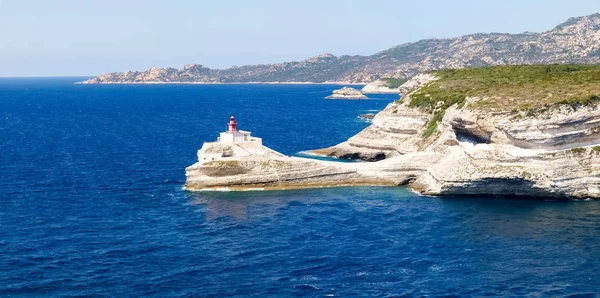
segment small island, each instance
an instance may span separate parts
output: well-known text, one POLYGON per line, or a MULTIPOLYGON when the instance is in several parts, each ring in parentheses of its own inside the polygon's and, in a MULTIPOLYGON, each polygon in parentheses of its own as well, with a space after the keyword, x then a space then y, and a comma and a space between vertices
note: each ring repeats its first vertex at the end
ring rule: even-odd
POLYGON ((360 91, 356 89, 349 87, 343 87, 343 88, 335 90, 334 90, 332 95, 325 97, 328 99, 353 99, 351 100, 360 99, 367 99, 367 96, 366 96, 360 91))
POLYGON ((365 114, 360 114, 357 118, 364 120, 370 121, 377 115, 373 113, 367 113, 365 114))

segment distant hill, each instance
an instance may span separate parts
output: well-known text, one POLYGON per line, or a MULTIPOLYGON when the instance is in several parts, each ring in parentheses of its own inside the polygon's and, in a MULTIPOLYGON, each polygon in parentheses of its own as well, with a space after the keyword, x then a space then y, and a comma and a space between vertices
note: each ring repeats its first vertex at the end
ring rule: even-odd
POLYGON ((106 83, 218 83, 281 82, 329 82, 366 83, 382 78, 407 78, 423 71, 447 68, 458 68, 499 65, 569 63, 600 63, 600 13, 582 17, 572 18, 549 31, 541 33, 506 34, 502 33, 478 33, 450 39, 428 39, 400 45, 370 56, 336 56, 329 54, 322 54, 303 61, 272 64, 251 65, 224 69, 210 69, 198 64, 187 65, 180 69, 170 68, 152 68, 146 71, 132 71, 103 74, 95 78, 82 82, 87 84, 106 83))

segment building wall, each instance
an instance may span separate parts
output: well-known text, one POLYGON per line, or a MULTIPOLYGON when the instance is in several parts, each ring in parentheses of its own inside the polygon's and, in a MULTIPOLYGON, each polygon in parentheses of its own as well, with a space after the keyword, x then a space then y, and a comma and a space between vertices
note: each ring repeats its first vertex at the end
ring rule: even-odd
POLYGON ((233 141, 237 143, 238 142, 243 142, 247 140, 247 135, 235 133, 234 135, 233 133, 233 139, 234 139, 233 141))
POLYGON ((220 133, 220 135, 219 142, 226 143, 234 143, 250 141, 253 139, 250 135, 250 132, 247 132, 243 131, 245 132, 240 132, 232 133, 224 132, 220 133))
POLYGON ((223 132, 221 133, 220 134, 220 142, 225 143, 233 143, 234 141, 233 134, 225 133, 227 132, 223 132))

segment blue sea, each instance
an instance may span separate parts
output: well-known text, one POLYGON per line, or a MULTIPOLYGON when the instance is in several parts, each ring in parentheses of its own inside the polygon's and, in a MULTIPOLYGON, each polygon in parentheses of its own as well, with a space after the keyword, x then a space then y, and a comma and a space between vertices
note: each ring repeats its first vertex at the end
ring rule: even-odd
POLYGON ((600 292, 600 201, 570 201, 526 200, 474 197, 435 198, 419 196, 402 187, 371 187, 259 192, 194 193, 183 190, 186 167, 196 162, 196 152, 205 141, 212 141, 225 129, 230 115, 236 116, 239 127, 263 138, 266 146, 289 155, 342 142, 369 125, 356 116, 382 109, 397 96, 384 94, 365 101, 324 100, 338 85, 73 85, 82 78, 0 79, 0 296, 182 297, 389 297, 412 296, 512 296, 591 297, 600 292))

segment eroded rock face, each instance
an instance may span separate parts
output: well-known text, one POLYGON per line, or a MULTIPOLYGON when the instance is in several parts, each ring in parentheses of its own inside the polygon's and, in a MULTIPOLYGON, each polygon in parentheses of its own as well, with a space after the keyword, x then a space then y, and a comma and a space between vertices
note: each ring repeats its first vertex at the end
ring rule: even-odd
POLYGON ((255 189, 268 190, 314 188, 344 186, 371 185, 398 185, 398 182, 388 179, 383 179, 368 173, 363 173, 357 168, 352 166, 336 165, 330 162, 313 161, 308 159, 286 157, 281 159, 261 160, 250 160, 227 165, 219 162, 197 163, 186 169, 187 180, 185 185, 188 190, 213 190, 218 189, 241 190, 250 190, 255 189))
MULTIPOLYGON (((376 156, 386 156, 387 158, 405 154, 417 151, 417 144, 422 138, 421 136, 423 127, 429 119, 430 115, 416 109, 408 108, 405 103, 405 99, 390 104, 382 111, 377 114, 372 120, 372 124, 361 132, 345 142, 332 147, 314 150, 312 152, 316 154, 339 158, 343 158, 347 156, 354 156, 361 160, 368 161, 380 160, 376 156)), ((436 78, 429 75, 418 75, 403 85, 402 90, 415 89, 426 84, 436 78)))
POLYGON ((233 142, 222 141, 204 143, 202 147, 198 152, 198 162, 186 169, 186 189, 191 190, 210 190, 227 189, 232 190, 267 189, 290 189, 362 185, 398 185, 399 182, 385 178, 379 177, 376 173, 364 171, 361 165, 348 163, 331 162, 318 160, 285 156, 264 146, 255 138, 254 140, 233 142))
MULTIPOLYGON (((488 102, 489 98, 466 97, 440 108, 444 102, 431 97, 433 93, 422 93, 436 85, 437 77, 430 75, 420 75, 400 87, 406 90, 404 98, 390 104, 373 118, 370 126, 341 144, 312 152, 342 159, 361 159, 368 162, 346 163, 314 160, 284 156, 265 147, 256 154, 247 154, 248 150, 239 150, 227 144, 204 144, 198 162, 186 169, 186 187, 193 190, 226 188, 233 189, 281 189, 351 185, 407 185, 421 193, 431 195, 449 195, 518 196, 553 198, 600 198, 600 100, 593 99, 577 104, 566 104, 561 101, 549 103, 534 111, 477 108, 477 103, 488 102), (430 112, 417 108, 425 99, 431 99, 430 112), (216 161, 205 159, 214 157, 216 161)), ((244 146, 252 146, 252 141, 244 146)))
MULTIPOLYGON (((385 155, 385 160, 373 163, 366 171, 377 171, 380 176, 395 181, 408 183, 419 192, 432 195, 477 195, 576 198, 600 198, 600 147, 592 147, 600 143, 600 107, 597 103, 583 106, 557 105, 535 115, 525 115, 519 112, 492 113, 468 108, 468 103, 460 108, 453 106, 447 109, 432 136, 424 137, 425 127, 432 116, 408 105, 411 97, 409 93, 404 99, 390 104, 373 119, 372 125, 343 143, 329 148, 314 150, 315 153, 339 157, 350 156, 365 160, 378 160, 373 158, 377 154, 385 155)), ((435 79, 424 80, 420 78, 407 83, 413 89, 435 79)), ((478 98, 468 98, 466 102, 476 102, 478 98)))

